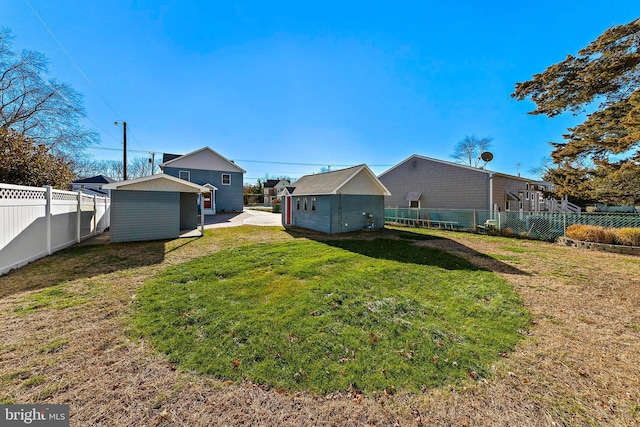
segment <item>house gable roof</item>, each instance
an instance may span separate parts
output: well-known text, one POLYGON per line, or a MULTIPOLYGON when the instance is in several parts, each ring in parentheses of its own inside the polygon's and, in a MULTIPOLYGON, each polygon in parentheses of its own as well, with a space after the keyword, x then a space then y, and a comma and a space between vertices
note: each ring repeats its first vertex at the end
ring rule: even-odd
POLYGON ((273 188, 277 186, 281 183, 283 183, 283 187, 290 182, 286 179, 267 179, 264 183, 264 188, 273 188))
POLYGON ((179 154, 163 153, 162 164, 163 164, 177 158, 183 156, 179 154))
POLYGON ((461 164, 437 159, 415 154, 413 154, 404 160, 400 162, 386 171, 379 175, 379 177, 382 177, 388 173, 414 159, 419 159, 444 164, 450 166, 456 167, 470 171, 476 172, 487 175, 493 175, 500 176, 511 179, 515 179, 527 182, 531 182, 532 180, 525 178, 511 175, 489 170, 461 164))
POLYGON ((72 184, 106 184, 115 182, 116 181, 106 176, 101 174, 96 176, 91 177, 72 181, 72 184))
POLYGON ((192 169, 211 170, 226 172, 235 172, 246 173, 246 171, 231 161, 210 148, 208 147, 203 147, 203 148, 181 156, 170 159, 161 164, 161 167, 169 166, 170 167, 180 168, 180 167, 192 169))
POLYGON ((354 166, 354 167, 318 174, 304 176, 297 180, 292 186, 294 195, 320 195, 343 194, 378 195, 389 196, 390 193, 365 164, 354 166))
POLYGON ((210 193, 210 188, 199 185, 163 173, 135 179, 111 183, 104 186, 103 189, 118 190, 156 191, 171 192, 196 193, 210 193))

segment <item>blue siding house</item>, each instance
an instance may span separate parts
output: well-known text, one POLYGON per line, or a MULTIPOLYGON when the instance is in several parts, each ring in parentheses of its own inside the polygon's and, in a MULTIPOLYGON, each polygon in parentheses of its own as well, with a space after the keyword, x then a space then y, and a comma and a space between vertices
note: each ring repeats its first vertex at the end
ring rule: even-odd
POLYGON ((365 164, 349 168, 325 173, 304 176, 287 188, 283 196, 282 221, 284 226, 294 226, 318 231, 330 234, 376 228, 384 228, 384 196, 390 196, 389 192, 365 164))
POLYGON ((196 184, 205 186, 210 189, 209 193, 203 194, 203 208, 205 214, 214 214, 218 212, 243 211, 243 176, 246 171, 234 163, 208 147, 206 147, 187 154, 181 155, 164 154, 163 162, 160 166, 164 173, 196 184))

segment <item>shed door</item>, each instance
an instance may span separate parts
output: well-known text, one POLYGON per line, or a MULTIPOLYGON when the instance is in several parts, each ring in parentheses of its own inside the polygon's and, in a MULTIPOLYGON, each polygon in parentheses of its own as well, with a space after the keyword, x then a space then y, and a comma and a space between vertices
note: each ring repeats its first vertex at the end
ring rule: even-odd
POLYGON ((291 225, 291 220, 292 214, 291 212, 292 196, 286 196, 285 199, 284 208, 285 224, 283 225, 291 225))

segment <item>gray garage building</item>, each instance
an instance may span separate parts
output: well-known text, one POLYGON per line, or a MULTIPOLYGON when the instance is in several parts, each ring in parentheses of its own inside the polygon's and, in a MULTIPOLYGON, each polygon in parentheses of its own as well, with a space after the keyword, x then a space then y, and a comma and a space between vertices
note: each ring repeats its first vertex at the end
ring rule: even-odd
POLYGON ((198 194, 211 192, 208 188, 166 174, 159 174, 150 176, 108 184, 102 188, 111 190, 110 227, 110 242, 144 241, 176 238, 186 234, 190 236, 202 235, 204 224, 202 215, 200 222, 200 229, 198 233, 198 194))
POLYGON ((282 222, 284 226, 294 226, 318 231, 330 234, 347 232, 360 230, 366 228, 384 228, 384 197, 392 195, 364 163, 350 168, 324 173, 304 176, 286 188, 283 193, 282 222))

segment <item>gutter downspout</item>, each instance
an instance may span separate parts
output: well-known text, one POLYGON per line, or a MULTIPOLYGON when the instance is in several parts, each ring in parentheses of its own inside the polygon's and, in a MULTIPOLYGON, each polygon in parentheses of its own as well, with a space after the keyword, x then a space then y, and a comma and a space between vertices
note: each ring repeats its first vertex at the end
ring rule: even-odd
POLYGON ((202 236, 204 236, 204 198, 202 192, 200 195, 200 218, 201 216, 200 227, 202 236))
POLYGON ((489 177, 489 202, 491 214, 491 218, 495 220, 494 213, 494 204, 493 199, 494 201, 493 190, 493 184, 494 174, 490 172, 489 177))

